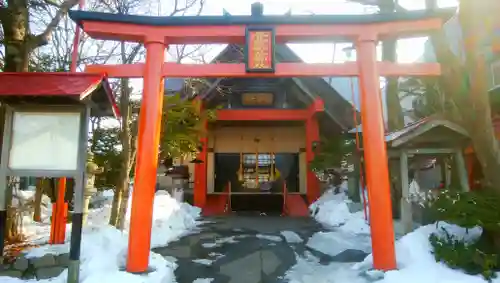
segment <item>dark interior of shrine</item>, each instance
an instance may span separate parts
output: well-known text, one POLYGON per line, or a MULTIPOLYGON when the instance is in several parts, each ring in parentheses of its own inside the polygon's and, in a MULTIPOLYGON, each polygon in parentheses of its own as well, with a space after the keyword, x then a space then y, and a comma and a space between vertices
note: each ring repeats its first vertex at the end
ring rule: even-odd
POLYGON ((228 190, 228 183, 231 183, 231 210, 237 212, 275 214, 280 214, 283 209, 283 189, 286 182, 287 192, 295 193, 299 192, 299 157, 297 153, 278 153, 274 154, 264 153, 217 153, 215 156, 215 181, 214 192, 222 192, 228 190), (241 168, 242 174, 238 174, 241 168))

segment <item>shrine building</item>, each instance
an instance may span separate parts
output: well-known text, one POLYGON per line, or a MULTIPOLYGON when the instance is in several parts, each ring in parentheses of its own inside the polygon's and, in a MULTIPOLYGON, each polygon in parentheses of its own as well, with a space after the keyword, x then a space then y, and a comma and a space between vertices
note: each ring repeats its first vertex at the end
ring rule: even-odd
MULTIPOLYGON (((293 215, 308 215, 308 206, 320 196, 320 183, 307 164, 314 158, 314 152, 322 137, 337 135, 354 127, 354 109, 350 102, 346 100, 330 85, 328 78, 316 77, 301 78, 222 78, 209 80, 209 85, 196 96, 203 101, 204 108, 216 109, 216 120, 208 123, 206 138, 202 138, 198 164, 189 164, 192 186, 194 205, 201 207, 206 215, 221 214, 228 211, 256 211, 282 213, 293 215)), ((230 44, 213 61, 226 63, 244 62, 244 47, 230 44)), ((303 62, 287 45, 276 45, 274 53, 276 62, 303 62)), ((166 86, 172 88, 173 79, 167 79, 166 86)), ((191 199, 189 190, 186 198, 191 199)))

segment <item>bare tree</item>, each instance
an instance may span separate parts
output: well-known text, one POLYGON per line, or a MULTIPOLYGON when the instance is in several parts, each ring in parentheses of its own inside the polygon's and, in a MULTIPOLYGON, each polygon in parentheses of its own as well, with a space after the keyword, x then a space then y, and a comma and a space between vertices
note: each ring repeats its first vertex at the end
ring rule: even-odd
MULTIPOLYGON (((477 157, 481 165, 485 187, 500 192, 500 148, 496 138, 492 120, 492 113, 488 88, 488 78, 489 74, 486 45, 481 44, 494 36, 493 28, 495 8, 500 8, 499 2, 495 0, 484 0, 479 6, 477 1, 461 0, 459 12, 452 20, 450 28, 460 29, 463 36, 463 44, 457 42, 450 43, 444 32, 438 31, 431 34, 430 38, 437 60, 442 65, 442 77, 435 79, 416 79, 408 80, 405 84, 407 95, 415 96, 418 100, 414 103, 416 114, 422 116, 437 114, 458 124, 468 131, 477 157), (463 51, 455 54, 450 47, 450 44, 461 44, 459 48, 463 51)), ((437 9, 437 0, 425 0, 428 9, 437 9)))
MULTIPOLYGON (((395 131, 405 127, 403 111, 400 103, 400 99, 398 87, 398 77, 388 77, 386 80, 386 97, 388 120, 388 131, 395 131)), ((376 6, 380 14, 389 14, 397 12, 405 12, 406 10, 398 4, 398 0, 349 0, 351 1, 370 6, 376 6)), ((387 38, 382 43, 382 61, 397 62, 397 38, 387 38)))
MULTIPOLYGON (((488 89, 488 75, 486 54, 481 42, 485 42, 486 37, 492 37, 494 27, 490 24, 495 22, 494 15, 495 8, 500 8, 499 2, 494 0, 486 0, 480 5, 476 2, 468 0, 461 0, 459 12, 457 16, 459 28, 461 29, 464 39, 464 46, 463 59, 455 55, 450 49, 445 37, 441 34, 434 34, 431 38, 439 63, 443 66, 443 75, 439 82, 440 88, 444 97, 447 116, 451 119, 465 128, 471 137, 475 153, 481 165, 486 186, 500 193, 500 176, 498 172, 500 168, 500 149, 495 134, 492 119, 492 114, 488 89)), ((428 1, 430 5, 435 5, 435 1, 428 1)))
MULTIPOLYGON (((75 31, 75 24, 67 17, 63 17, 57 26, 53 29, 52 36, 52 40, 46 45, 36 49, 30 54, 29 63, 31 71, 53 72, 69 71, 71 63, 72 47, 75 31)), ((90 38, 84 34, 79 41, 79 49, 77 66, 82 66, 89 63, 102 64, 114 59, 113 57, 117 55, 115 52, 119 44, 115 42, 108 42, 95 40, 90 38)), ((30 19, 32 23, 33 29, 37 29, 48 26, 58 11, 58 6, 51 2, 45 5, 35 5, 30 14, 30 19)), ((40 178, 37 181, 34 205, 34 212, 33 219, 40 222, 41 204, 42 197, 47 183, 51 183, 50 179, 40 178)), ((95 132, 102 124, 102 117, 91 117, 91 132, 95 132)), ((88 9, 93 10, 102 10, 100 3, 95 1, 87 2, 88 9)), ((67 195, 73 195, 73 187, 69 184, 67 195)))
POLYGON ((0 17, 3 30, 3 45, 5 49, 3 71, 15 72, 28 71, 30 54, 36 49, 46 45, 51 41, 53 33, 58 27, 60 22, 71 8, 77 4, 79 0, 66 0, 62 1, 52 0, 6 0, 6 3, 0 5, 0 17), (54 9, 56 12, 50 15, 44 14, 51 18, 46 25, 37 27, 36 33, 33 33, 30 26, 31 22, 31 12, 39 13, 54 9))
MULTIPOLYGON (((125 225, 125 218, 128 207, 130 180, 131 171, 135 161, 136 151, 136 129, 135 128, 137 116, 133 111, 133 105, 138 103, 131 99, 133 91, 128 78, 122 78, 119 84, 119 105, 122 115, 120 123, 121 130, 120 137, 120 141, 122 148, 121 155, 120 180, 115 189, 110 218, 110 224, 122 230, 125 225)), ((148 7, 151 14, 155 7, 157 14, 165 14, 169 16, 180 16, 190 14, 199 15, 204 7, 205 0, 193 0, 185 1, 184 5, 180 4, 178 0, 174 0, 167 8, 160 5, 161 2, 151 2, 148 7), (165 13, 161 10, 171 8, 165 13)), ((120 42, 120 62, 124 64, 128 64, 136 62, 144 58, 144 47, 140 44, 135 44, 120 42)), ((140 7, 144 7, 145 1, 139 0, 117 0, 115 1, 103 1, 104 5, 112 12, 123 14, 129 14, 134 12, 140 7)), ((179 62, 188 57, 194 56, 201 50, 201 46, 175 46, 174 58, 179 62)))

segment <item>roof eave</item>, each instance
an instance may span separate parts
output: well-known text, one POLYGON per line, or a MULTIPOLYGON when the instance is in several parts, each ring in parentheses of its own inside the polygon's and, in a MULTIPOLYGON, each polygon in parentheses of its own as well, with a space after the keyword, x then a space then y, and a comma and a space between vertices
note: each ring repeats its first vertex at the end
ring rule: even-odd
POLYGON ((220 26, 241 25, 303 25, 308 24, 312 25, 339 24, 367 24, 382 23, 398 21, 411 21, 428 19, 433 18, 440 18, 446 21, 454 15, 457 10, 448 8, 431 11, 424 10, 410 11, 403 13, 377 14, 353 15, 295 15, 291 16, 285 15, 241 16, 232 16, 228 15, 222 16, 174 16, 160 17, 133 15, 129 15, 125 16, 120 14, 95 12, 76 10, 69 11, 70 18, 79 25, 86 21, 122 23, 156 26, 191 26, 216 25, 220 26))

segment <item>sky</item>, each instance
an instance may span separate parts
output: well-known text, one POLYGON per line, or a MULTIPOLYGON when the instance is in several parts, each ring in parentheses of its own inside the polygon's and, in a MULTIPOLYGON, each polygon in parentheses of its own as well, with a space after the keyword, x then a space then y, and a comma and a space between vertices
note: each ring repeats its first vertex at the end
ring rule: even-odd
MULTIPOLYGON (((376 12, 375 10, 357 3, 349 2, 342 0, 259 0, 264 6, 264 14, 284 14, 289 11, 293 14, 363 14, 376 12)), ((316 43, 314 44, 290 44, 291 48, 306 62, 311 63, 318 63, 333 62, 340 62, 348 60, 344 51, 341 51, 350 44, 343 44, 335 46, 331 43, 316 43)), ((206 4, 204 9, 203 14, 208 15, 222 15, 224 9, 233 15, 246 15, 250 14, 250 7, 252 3, 257 2, 257 0, 206 0, 206 4)), ((414 62, 423 54, 426 38, 413 38, 409 39, 399 40, 398 45, 398 62, 403 62, 405 63, 414 62)), ((399 0, 400 5, 410 10, 425 9, 425 0, 399 0)), ((457 6, 457 0, 438 0, 440 7, 452 7, 457 6)), ((214 56, 221 48, 214 48, 214 56)), ((351 59, 356 58, 354 53, 351 59)))
MULTIPOLYGON (((309 14, 364 14, 377 12, 376 10, 360 4, 341 0, 259 0, 264 6, 264 14, 272 15, 273 14, 281 15, 291 11, 292 15, 309 14)), ((322 42, 324 43, 300 44, 289 44, 292 50, 307 63, 328 63, 332 62, 339 63, 352 60, 355 60, 355 52, 348 53, 343 50, 351 44, 338 44, 322 42)), ((223 15, 223 9, 233 15, 246 15, 250 14, 250 6, 257 0, 206 0, 206 4, 203 11, 202 15, 223 15)), ((424 44, 428 38, 412 38, 399 40, 397 48, 397 61, 403 63, 409 63, 417 61, 421 58, 424 52, 424 44)), ((399 0, 399 4, 405 8, 411 10, 425 9, 425 0, 399 0)), ((345 99, 354 104, 359 110, 358 95, 355 95, 354 101, 352 101, 350 91, 343 93, 339 88, 349 88, 346 81, 339 78, 341 81, 335 87, 345 99)), ((453 7, 457 6, 457 0, 438 0, 439 7, 453 7)), ((214 46, 205 58, 209 60, 218 54, 225 46, 214 46)), ((142 89, 142 80, 137 79, 132 81, 133 89, 138 90, 142 89)), ((159 13, 164 15, 169 13, 171 7, 161 7, 159 13)), ((411 108, 411 100, 407 101, 402 101, 403 108, 411 108)), ((379 60, 381 56, 381 48, 378 49, 379 60)), ((384 116, 386 116, 386 106, 384 102, 384 116)), ((170 56, 166 60, 171 61, 175 59, 170 56)), ((380 86, 383 87, 383 79, 380 86)))

